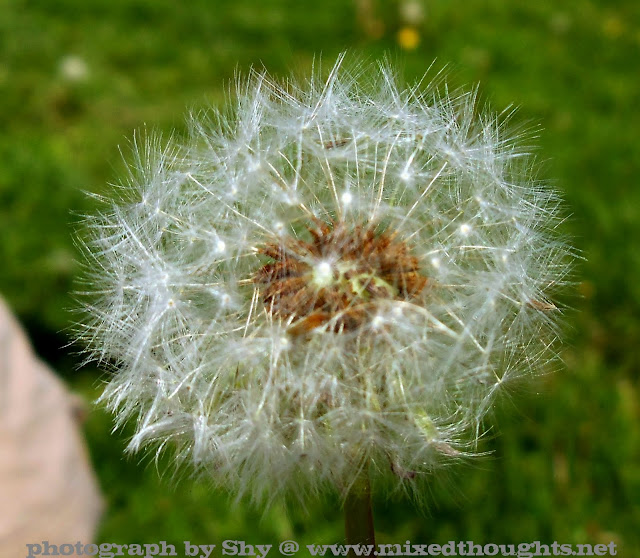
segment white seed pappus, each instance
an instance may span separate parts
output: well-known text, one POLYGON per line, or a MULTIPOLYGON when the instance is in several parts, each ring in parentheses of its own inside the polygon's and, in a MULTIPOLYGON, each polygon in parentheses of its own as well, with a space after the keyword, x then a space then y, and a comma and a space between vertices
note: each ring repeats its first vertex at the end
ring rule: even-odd
POLYGON ((88 347, 88 357, 116 368, 102 397, 122 423, 133 416, 136 430, 128 449, 173 449, 177 462, 189 462, 231 493, 263 502, 291 493, 302 499, 332 486, 343 493, 366 466, 374 484, 409 487, 447 463, 475 451, 484 416, 507 381, 539 372, 556 354, 558 308, 549 299, 565 279, 572 252, 555 229, 562 219, 556 194, 532 176, 530 157, 506 131, 504 120, 478 109, 475 94, 441 92, 434 86, 400 87, 390 64, 342 69, 342 56, 325 80, 316 72, 308 82, 281 85, 260 73, 238 83, 229 110, 191 119, 189 137, 182 141, 145 140, 139 148, 129 176, 97 215, 90 217, 82 242, 86 256, 87 312, 79 334, 88 347))

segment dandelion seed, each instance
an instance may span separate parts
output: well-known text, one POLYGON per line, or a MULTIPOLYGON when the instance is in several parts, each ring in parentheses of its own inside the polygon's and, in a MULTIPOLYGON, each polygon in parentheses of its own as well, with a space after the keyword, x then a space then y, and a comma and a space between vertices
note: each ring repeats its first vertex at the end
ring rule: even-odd
POLYGON ((472 229, 470 225, 465 223, 466 224, 462 224, 459 228, 459 231, 462 236, 467 236, 471 233, 472 229))
POLYGON ((353 201, 353 197, 351 193, 349 192, 344 192, 341 197, 342 202, 344 206, 346 206, 350 205, 353 201))

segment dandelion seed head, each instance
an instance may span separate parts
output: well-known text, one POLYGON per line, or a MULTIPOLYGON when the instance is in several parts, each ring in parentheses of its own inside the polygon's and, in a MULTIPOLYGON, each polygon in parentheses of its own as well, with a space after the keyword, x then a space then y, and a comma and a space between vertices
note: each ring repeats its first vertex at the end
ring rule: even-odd
POLYGON ((366 463, 374 483, 411 490, 444 465, 475 452, 483 420, 503 386, 514 379, 540 372, 556 355, 559 311, 551 299, 566 279, 572 251, 556 231, 562 217, 557 194, 532 179, 527 157, 497 117, 477 111, 476 94, 439 93, 435 86, 400 88, 390 66, 348 72, 341 57, 326 79, 316 73, 305 83, 280 85, 262 73, 238 82, 234 106, 207 119, 192 119, 190 137, 183 142, 152 139, 137 145, 131 171, 115 198, 90 220, 83 242, 87 263, 87 320, 80 328, 90 357, 117 367, 101 398, 116 413, 118 424, 135 417, 136 431, 129 450, 175 447, 176 462, 187 462, 239 497, 245 494, 262 503, 289 493, 302 499, 328 488, 345 490, 366 463))

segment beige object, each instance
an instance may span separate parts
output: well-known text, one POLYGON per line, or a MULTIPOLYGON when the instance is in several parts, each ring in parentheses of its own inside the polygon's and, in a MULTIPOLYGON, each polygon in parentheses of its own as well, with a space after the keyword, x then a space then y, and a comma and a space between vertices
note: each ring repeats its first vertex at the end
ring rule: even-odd
POLYGON ((0 299, 0 558, 27 557, 27 543, 76 544, 79 540, 85 544, 91 543, 102 508, 102 504, 95 477, 91 468, 77 421, 77 404, 54 373, 34 355, 25 335, 5 304, 0 299))

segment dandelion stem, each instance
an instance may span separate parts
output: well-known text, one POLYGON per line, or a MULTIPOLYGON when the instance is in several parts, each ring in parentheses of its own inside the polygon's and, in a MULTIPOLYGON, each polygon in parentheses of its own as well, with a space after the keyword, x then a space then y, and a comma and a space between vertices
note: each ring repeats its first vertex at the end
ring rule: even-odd
MULTIPOLYGON (((348 491, 344 505, 346 543, 349 545, 375 545, 375 537, 371 499, 371 488, 368 474, 365 472, 359 476, 348 491)), ((348 556, 352 558, 357 555, 351 549, 348 556)), ((361 556, 374 556, 372 547, 370 552, 361 556)))

